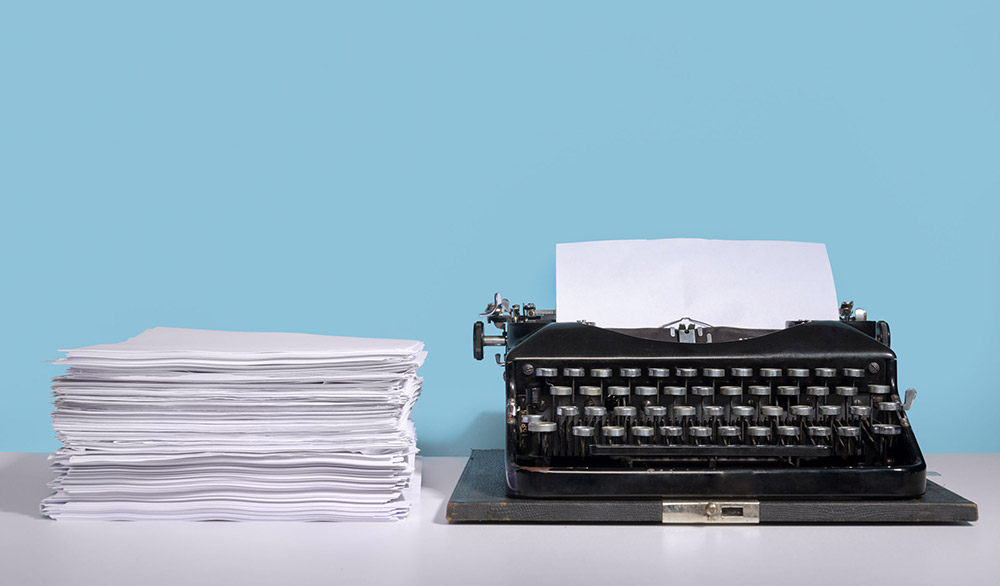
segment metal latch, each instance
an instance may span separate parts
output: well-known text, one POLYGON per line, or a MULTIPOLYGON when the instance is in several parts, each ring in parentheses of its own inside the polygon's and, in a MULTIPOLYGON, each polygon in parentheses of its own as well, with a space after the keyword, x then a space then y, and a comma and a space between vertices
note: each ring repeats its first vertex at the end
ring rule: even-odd
POLYGON ((662 505, 662 524, 759 524, 760 506, 759 501, 673 501, 663 500, 662 505))

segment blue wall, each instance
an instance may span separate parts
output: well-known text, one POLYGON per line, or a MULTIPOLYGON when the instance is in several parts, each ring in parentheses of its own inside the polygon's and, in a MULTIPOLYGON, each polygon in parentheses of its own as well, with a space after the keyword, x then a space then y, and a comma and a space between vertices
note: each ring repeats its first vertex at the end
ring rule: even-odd
POLYGON ((421 445, 427 455, 464 454, 472 447, 500 446, 502 398, 500 368, 471 359, 470 325, 497 289, 515 301, 554 306, 554 243, 598 239, 684 237, 805 240, 828 243, 840 298, 851 299, 891 324, 902 384, 921 391, 911 416, 925 452, 1000 451, 998 380, 998 189, 1000 185, 1000 3, 734 3, 660 3, 358 3, 360 7, 302 4, 170 2, 154 8, 125 3, 7 5, 0 10, 0 301, 2 312, 0 450, 52 451, 49 385, 57 348, 118 341, 155 325, 242 330, 272 330, 424 339, 430 352, 416 417, 421 445))

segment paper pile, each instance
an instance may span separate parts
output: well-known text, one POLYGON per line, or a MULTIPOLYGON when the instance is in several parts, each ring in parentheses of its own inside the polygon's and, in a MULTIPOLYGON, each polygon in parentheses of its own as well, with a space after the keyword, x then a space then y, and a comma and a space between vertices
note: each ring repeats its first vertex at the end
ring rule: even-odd
POLYGON ((411 506, 410 487, 418 494, 420 480, 414 478, 416 445, 410 413, 422 386, 416 372, 426 356, 421 342, 275 333, 250 333, 154 328, 121 343, 70 350, 57 363, 70 366, 67 374, 54 380, 54 426, 64 446, 49 458, 58 476, 51 485, 55 493, 42 503, 42 513, 57 519, 318 520, 400 519, 411 506))

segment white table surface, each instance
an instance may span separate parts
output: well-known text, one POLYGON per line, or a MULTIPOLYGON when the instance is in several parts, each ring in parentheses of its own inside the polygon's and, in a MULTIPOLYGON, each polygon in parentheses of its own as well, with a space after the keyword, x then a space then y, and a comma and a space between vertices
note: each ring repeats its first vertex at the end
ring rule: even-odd
POLYGON ((0 453, 0 584, 5 586, 95 584, 105 585, 208 584, 494 584, 534 586, 568 584, 679 584, 690 586, 716 583, 737 586, 760 584, 842 585, 1000 584, 1000 526, 994 513, 1000 506, 1000 454, 927 455, 933 480, 978 503, 981 521, 966 525, 826 526, 674 526, 447 525, 445 504, 464 466, 465 458, 424 458, 421 502, 408 519, 397 523, 179 522, 121 522, 53 521, 41 517, 37 510, 50 476, 43 453, 0 453))

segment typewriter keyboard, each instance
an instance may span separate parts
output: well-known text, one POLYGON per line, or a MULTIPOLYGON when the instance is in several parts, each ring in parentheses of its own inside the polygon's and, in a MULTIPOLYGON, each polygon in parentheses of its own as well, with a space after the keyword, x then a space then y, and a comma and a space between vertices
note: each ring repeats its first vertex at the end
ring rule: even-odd
POLYGON ((887 382, 887 377, 864 368, 802 367, 589 367, 571 366, 534 367, 522 382, 522 390, 508 401, 508 425, 519 452, 537 460, 566 459, 586 460, 605 457, 668 459, 710 458, 716 461, 774 459, 794 464, 813 458, 838 458, 852 465, 891 465, 894 445, 908 423, 898 396, 887 382))

